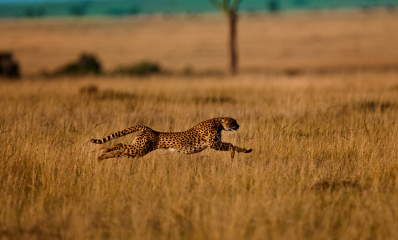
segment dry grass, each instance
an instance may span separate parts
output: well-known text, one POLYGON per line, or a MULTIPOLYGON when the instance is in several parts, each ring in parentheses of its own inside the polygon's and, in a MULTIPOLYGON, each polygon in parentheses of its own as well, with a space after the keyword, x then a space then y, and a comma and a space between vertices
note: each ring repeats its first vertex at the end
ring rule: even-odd
MULTIPOLYGON (((158 76, 141 79, 117 77, 89 77, 77 79, 27 80, 0 83, 0 239, 326 239, 398 239, 397 125, 398 113, 398 72, 363 70, 321 75, 305 74, 293 76, 246 73, 234 78, 211 76, 187 78, 172 76, 158 76), (100 163, 96 162, 99 146, 86 142, 89 137, 102 137, 129 126, 143 124, 160 131, 182 131, 201 121, 218 116, 230 116, 236 118, 241 126, 238 132, 224 132, 222 140, 241 146, 255 149, 251 154, 237 154, 232 162, 228 153, 211 150, 188 156, 157 150, 140 159, 110 159, 100 163)), ((51 67, 82 50, 96 50, 109 64, 114 58, 125 63, 126 56, 117 54, 112 47, 98 49, 105 42, 117 41, 131 49, 136 48, 118 34, 122 28, 106 26, 100 32, 92 19, 92 23, 60 22, 60 29, 51 28, 53 22, 2 22, 1 29, 14 33, 14 37, 32 34, 32 43, 36 41, 39 56, 43 56, 43 62, 32 62, 33 56, 28 48, 23 48, 29 41, 12 37, 0 38, 2 42, 15 40, 15 46, 27 72, 34 72, 44 66, 51 67), (50 30, 57 33, 59 46, 49 43, 54 35, 34 35, 50 30), (87 30, 81 42, 77 41, 77 32, 87 30), (72 28, 67 31, 61 26, 80 25, 82 30, 72 28), (91 44, 87 39, 99 39, 91 44)), ((378 29, 369 23, 370 32, 357 30, 359 36, 364 36, 363 57, 356 60, 380 63, 389 58, 389 53, 377 58, 376 48, 388 53, 388 40, 382 49, 376 43, 378 29)), ((156 46, 144 45, 139 57, 153 54, 161 60, 176 46, 171 47, 170 36, 164 36, 168 40, 156 46)), ((181 45, 181 58, 172 59, 167 64, 178 66, 184 62, 191 36, 181 45)), ((317 67, 316 57, 309 54, 302 64, 317 67)), ((204 34, 194 45, 206 38, 223 40, 210 34, 204 34)), ((279 67, 288 66, 285 56, 280 54, 279 67)), ((214 54, 215 59, 202 66, 207 67, 224 58, 214 54)), ((293 23, 288 16, 269 20, 293 23)), ((133 135, 110 142, 131 142, 133 135)), ((143 32, 156 31, 142 27, 141 38, 152 35, 143 32)), ((242 62, 248 52, 242 39, 242 62)), ((209 27, 219 28, 213 19, 201 19, 210 22, 209 27)), ((251 49, 272 49, 271 45, 262 47, 258 44, 251 49)), ((198 57, 199 64, 209 57, 204 53, 198 57)), ((324 48, 336 47, 324 38, 324 48)), ((323 16, 319 22, 328 20, 333 25, 331 16, 323 16)), ((283 43, 272 42, 279 50, 283 49, 283 43)), ((253 67, 260 56, 253 52, 253 67)), ((302 35, 311 36, 310 26, 302 35)), ((225 51, 220 47, 214 47, 217 54, 225 51)), ((379 15, 374 15, 375 21, 382 21, 379 15)), ((353 26, 361 26, 360 22, 352 21, 353 26)), ((390 40, 398 34, 392 30, 390 40)), ((396 44, 391 50, 391 57, 396 50, 396 44)), ((288 36, 289 29, 280 33, 288 36)), ((293 48, 297 55, 302 50, 293 48)), ((319 63, 326 62, 321 55, 319 63)), ((138 26, 147 24, 137 21, 138 26)), ((164 27, 171 23, 166 21, 164 27)))
MULTIPOLYGON (((273 80, 264 79, 258 75, 247 75, 232 79, 197 79, 153 78, 142 80, 120 79, 88 79, 44 82, 40 81, 1 84, 0 125, 2 146, 0 150, 0 235, 5 239, 198 239, 394 239, 398 236, 396 224, 398 220, 397 131, 398 106, 396 101, 398 72, 381 73, 360 73, 320 76, 305 75, 294 78, 275 76, 273 80), (203 120, 217 116, 234 116, 242 126, 237 133, 224 132, 224 141, 255 149, 251 154, 238 154, 234 161, 230 160, 229 153, 210 150, 191 156, 173 154, 160 150, 153 152, 141 159, 111 159, 97 164, 98 147, 85 142, 90 137, 102 137, 131 125, 144 124, 157 130, 168 131, 184 130, 203 120), (100 90, 88 95, 79 93, 79 88, 95 83, 100 90)), ((133 135, 110 143, 131 142, 133 135)))

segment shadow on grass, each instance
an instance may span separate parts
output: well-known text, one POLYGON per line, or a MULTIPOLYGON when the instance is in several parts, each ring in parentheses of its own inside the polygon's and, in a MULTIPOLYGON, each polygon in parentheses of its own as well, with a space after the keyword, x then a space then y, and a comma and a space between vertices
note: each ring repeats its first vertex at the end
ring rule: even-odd
POLYGON ((235 103, 236 101, 235 99, 225 96, 196 96, 191 99, 195 104, 199 104, 216 103, 235 103))
POLYGON ((86 85, 88 86, 81 87, 79 91, 80 96, 85 97, 93 98, 97 100, 105 100, 109 99, 114 100, 137 99, 137 95, 132 93, 125 92, 112 90, 108 89, 100 91, 96 85, 86 85))
POLYGON ((355 181, 342 180, 342 181, 323 180, 318 182, 311 186, 311 190, 320 191, 330 191, 349 190, 361 191, 364 189, 360 184, 355 181))
POLYGON ((146 76, 155 74, 159 74, 163 72, 162 67, 158 64, 154 62, 148 61, 143 61, 137 63, 125 66, 121 66, 117 68, 113 72, 113 74, 118 75, 141 76, 146 76))
POLYGON ((373 111, 371 112, 379 111, 384 112, 391 109, 396 109, 398 108, 398 104, 395 102, 391 102, 387 101, 383 102, 375 101, 360 101, 362 102, 358 102, 354 107, 356 109, 360 111, 373 111))

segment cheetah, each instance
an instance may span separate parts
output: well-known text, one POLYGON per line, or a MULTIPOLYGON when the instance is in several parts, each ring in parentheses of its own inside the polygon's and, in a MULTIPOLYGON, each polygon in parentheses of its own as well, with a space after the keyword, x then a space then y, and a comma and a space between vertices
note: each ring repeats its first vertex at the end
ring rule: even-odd
POLYGON ((139 125, 128 128, 110 135, 102 139, 90 139, 92 143, 98 144, 102 144, 111 140, 111 139, 118 138, 137 131, 141 131, 132 142, 132 145, 128 145, 120 143, 109 147, 101 148, 102 154, 98 157, 98 161, 104 160, 110 158, 126 157, 131 158, 137 158, 142 157, 152 151, 158 149, 168 149, 186 154, 192 154, 200 152, 209 147, 210 148, 220 151, 230 151, 231 159, 233 159, 236 152, 250 153, 252 149, 241 148, 225 142, 221 142, 221 131, 238 131, 239 125, 235 119, 228 117, 219 117, 204 121, 184 132, 157 132, 146 126, 139 125))

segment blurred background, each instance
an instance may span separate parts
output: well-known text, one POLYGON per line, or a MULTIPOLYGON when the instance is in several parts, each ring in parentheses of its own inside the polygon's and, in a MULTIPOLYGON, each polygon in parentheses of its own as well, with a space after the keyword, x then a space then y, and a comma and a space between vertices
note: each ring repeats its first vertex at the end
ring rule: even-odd
MULTIPOLYGON (((210 12, 216 11, 209 1, 203 0, 0 0, 1 7, 0 10, 0 17, 6 18, 9 17, 32 17, 47 16, 51 17, 70 16, 121 16, 143 14, 167 14, 186 13, 190 14, 210 12)), ((259 11, 281 11, 304 10, 337 9, 335 8, 372 8, 376 7, 389 8, 394 8, 398 3, 396 0, 325 0, 321 1, 305 0, 247 0, 241 2, 240 9, 244 11, 254 12, 259 11)))
MULTIPOLYGON (((0 0, 0 49, 3 73, 8 71, 7 76, 52 76, 66 73, 70 70, 80 73, 110 74, 114 73, 135 75, 135 69, 157 73, 197 74, 212 73, 222 74, 230 72, 230 28, 228 16, 214 6, 217 1, 201 0, 92 0, 88 1, 70 0, 0 0), (82 70, 78 67, 86 64, 91 61, 93 70, 82 70)), ((397 0, 327 0, 321 1, 299 0, 245 0, 241 1, 225 1, 226 3, 239 2, 236 39, 237 67, 239 73, 251 72, 276 73, 295 75, 305 72, 324 72, 359 69, 396 69, 398 65, 398 19, 397 0)))

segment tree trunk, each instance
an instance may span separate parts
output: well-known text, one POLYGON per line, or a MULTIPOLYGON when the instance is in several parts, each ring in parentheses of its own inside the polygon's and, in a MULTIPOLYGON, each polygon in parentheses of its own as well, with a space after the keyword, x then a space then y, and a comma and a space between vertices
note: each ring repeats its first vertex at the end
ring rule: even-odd
POLYGON ((229 37, 230 65, 230 73, 234 76, 237 72, 237 62, 238 60, 236 47, 237 19, 238 17, 236 11, 232 10, 228 13, 229 23, 229 37))

